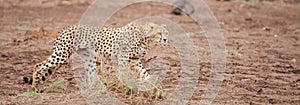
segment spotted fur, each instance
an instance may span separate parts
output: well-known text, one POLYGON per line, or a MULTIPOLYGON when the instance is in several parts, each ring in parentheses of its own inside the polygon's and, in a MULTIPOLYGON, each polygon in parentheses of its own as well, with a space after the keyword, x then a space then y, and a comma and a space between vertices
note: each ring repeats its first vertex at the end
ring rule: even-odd
MULTIPOLYGON (((85 59, 88 72, 88 75, 92 75, 96 73, 96 59, 106 60, 111 58, 112 55, 118 55, 126 59, 130 62, 134 69, 140 72, 140 78, 146 79, 150 77, 148 73, 141 63, 141 59, 150 49, 150 45, 167 44, 168 32, 165 25, 159 25, 152 23, 140 24, 134 23, 130 23, 125 26, 118 28, 112 28, 104 27, 100 28, 96 27, 81 25, 77 25, 69 26, 60 31, 54 43, 53 50, 52 54, 48 58, 42 62, 34 66, 33 74, 32 79, 26 78, 27 81, 32 82, 32 86, 36 91, 40 90, 36 87, 41 81, 45 81, 50 75, 52 75, 59 66, 67 61, 67 60, 74 51, 78 51, 80 54, 81 48, 82 49, 94 49, 96 56, 90 56, 91 59, 85 59), (123 53, 118 52, 123 49, 123 48, 128 49, 123 53)), ((91 53, 86 55, 92 55, 91 53)), ((82 53, 88 53, 86 52, 81 52, 82 53)))

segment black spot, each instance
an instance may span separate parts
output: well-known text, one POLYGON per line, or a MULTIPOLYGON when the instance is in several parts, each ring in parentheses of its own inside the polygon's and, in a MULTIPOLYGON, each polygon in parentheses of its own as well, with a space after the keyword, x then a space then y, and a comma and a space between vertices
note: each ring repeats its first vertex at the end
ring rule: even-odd
POLYGON ((45 73, 45 76, 48 76, 48 73, 45 73))
POLYGON ((92 65, 90 64, 87 65, 90 67, 92 67, 92 65))
POLYGON ((48 70, 49 75, 53 74, 52 73, 52 71, 50 70, 48 70))
POLYGON ((42 81, 45 81, 46 80, 45 76, 42 76, 42 81))

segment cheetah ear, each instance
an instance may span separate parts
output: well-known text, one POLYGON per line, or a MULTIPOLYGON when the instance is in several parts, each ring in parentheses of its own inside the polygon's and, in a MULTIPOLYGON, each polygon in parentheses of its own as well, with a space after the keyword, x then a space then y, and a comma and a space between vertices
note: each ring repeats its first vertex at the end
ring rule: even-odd
POLYGON ((154 23, 148 23, 148 27, 152 32, 153 28, 157 25, 154 23))
POLYGON ((157 25, 158 24, 152 23, 146 23, 144 27, 145 31, 145 35, 143 36, 148 37, 150 37, 153 33, 154 29, 157 25))
POLYGON ((151 33, 153 31, 154 27, 154 23, 146 23, 144 27, 145 30, 147 34, 151 33))

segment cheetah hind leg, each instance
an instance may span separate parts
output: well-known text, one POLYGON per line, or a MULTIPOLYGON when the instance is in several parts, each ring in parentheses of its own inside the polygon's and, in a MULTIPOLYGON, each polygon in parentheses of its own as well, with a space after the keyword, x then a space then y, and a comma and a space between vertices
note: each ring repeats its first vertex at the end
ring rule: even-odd
POLYGON ((84 49, 80 49, 76 51, 80 56, 81 57, 81 61, 85 62, 84 63, 84 67, 86 75, 85 81, 82 81, 88 84, 89 85, 97 85, 97 83, 101 80, 98 77, 98 73, 96 69, 96 55, 94 51, 94 50, 86 48, 84 49))

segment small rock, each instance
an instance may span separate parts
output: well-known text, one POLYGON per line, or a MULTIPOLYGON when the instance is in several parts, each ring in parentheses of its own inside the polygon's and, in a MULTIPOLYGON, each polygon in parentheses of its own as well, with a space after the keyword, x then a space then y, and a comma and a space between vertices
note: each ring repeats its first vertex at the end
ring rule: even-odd
POLYGON ((232 12, 232 10, 230 9, 228 9, 227 12, 232 12))
POLYGON ((17 94, 15 93, 10 93, 7 95, 12 96, 17 96, 17 94))
POLYGON ((0 104, 3 105, 13 105, 13 103, 8 101, 1 101, 0 104))
POLYGON ((235 32, 239 32, 240 31, 239 28, 233 28, 233 30, 231 31, 235 32))
POLYGON ((244 2, 243 4, 240 5, 240 8, 244 8, 245 6, 244 2))
POLYGON ((258 94, 262 94, 263 93, 263 89, 262 88, 258 90, 257 93, 258 94))
POLYGON ((62 1, 61 4, 64 5, 71 5, 73 3, 70 1, 62 1))
POLYGON ((251 17, 253 15, 251 14, 253 13, 249 12, 247 13, 248 17, 251 17))
POLYGON ((1 57, 8 57, 8 55, 2 54, 1 57))
POLYGON ((174 11, 170 12, 175 15, 181 15, 182 11, 180 8, 176 8, 172 10, 174 11))
POLYGON ((295 59, 290 60, 293 62, 294 62, 298 61, 295 59))
POLYGON ((289 85, 292 87, 298 87, 299 85, 299 83, 295 82, 297 83, 293 83, 289 85))
POLYGON ((245 18, 246 21, 250 21, 254 20, 250 17, 245 18))
POLYGON ((300 29, 298 29, 294 31, 294 34, 300 34, 300 29))
POLYGON ((275 33, 274 37, 278 37, 277 33, 276 35, 275 33))
POLYGON ((266 31, 271 31, 271 28, 269 27, 263 27, 263 30, 266 31))
POLYGON ((295 67, 291 64, 284 64, 284 67, 287 68, 293 68, 295 67))
POLYGON ((274 104, 276 103, 276 100, 272 99, 269 99, 269 103, 274 104))

